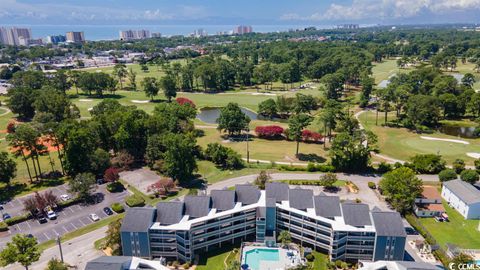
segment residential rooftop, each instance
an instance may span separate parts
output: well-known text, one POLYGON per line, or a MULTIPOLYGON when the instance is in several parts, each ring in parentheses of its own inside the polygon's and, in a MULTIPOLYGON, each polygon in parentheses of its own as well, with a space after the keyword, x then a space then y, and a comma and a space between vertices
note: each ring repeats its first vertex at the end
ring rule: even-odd
POLYGON ((478 203, 480 202, 480 192, 477 188, 470 184, 464 181, 457 179, 458 180, 453 180, 445 182, 443 185, 447 188, 459 198, 467 204, 471 204, 478 203))

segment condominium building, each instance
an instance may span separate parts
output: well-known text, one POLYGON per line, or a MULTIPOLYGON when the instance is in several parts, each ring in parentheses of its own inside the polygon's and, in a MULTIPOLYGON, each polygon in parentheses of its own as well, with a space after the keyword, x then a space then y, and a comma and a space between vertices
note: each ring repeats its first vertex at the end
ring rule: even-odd
POLYGON ((237 185, 234 190, 214 190, 207 196, 188 196, 182 201, 160 202, 156 207, 132 208, 128 210, 121 229, 123 255, 150 258, 164 257, 170 260, 191 261, 196 254, 220 247, 224 244, 245 241, 261 242, 270 245, 274 243, 279 232, 289 231, 293 240, 301 245, 329 254, 332 260, 354 261, 403 260, 406 235, 400 215, 396 212, 385 212, 375 208, 370 210, 368 205, 349 201, 341 202, 339 197, 322 194, 314 196, 313 191, 306 189, 292 189, 285 183, 268 183, 265 190, 260 190, 254 185, 237 185))
POLYGON ((147 30, 122 30, 124 31, 119 31, 119 36, 120 40, 128 40, 143 39, 150 38, 150 32, 147 30))
POLYGON ((8 45, 17 46, 28 46, 31 39, 32 38, 31 29, 27 28, 23 28, 11 27, 13 28, 0 27, 0 43, 8 45))
POLYGON ((84 32, 67 32, 66 35, 66 42, 73 43, 80 43, 85 42, 84 32))
POLYGON ((152 34, 151 32, 151 37, 154 38, 161 38, 162 36, 163 35, 159 32, 153 32, 152 34))
POLYGON ((46 43, 50 43, 55 44, 66 42, 66 36, 62 35, 51 35, 46 37, 46 43))
POLYGON ((240 25, 236 27, 235 27, 233 31, 234 34, 238 34, 240 35, 250 33, 254 32, 253 31, 253 30, 252 26, 240 25))

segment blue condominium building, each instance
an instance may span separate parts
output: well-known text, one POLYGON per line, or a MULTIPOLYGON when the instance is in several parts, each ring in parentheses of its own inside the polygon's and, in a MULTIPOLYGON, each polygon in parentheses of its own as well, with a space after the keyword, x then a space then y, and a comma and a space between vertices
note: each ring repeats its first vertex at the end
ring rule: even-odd
POLYGON ((186 196, 183 201, 160 202, 156 207, 131 208, 127 212, 121 228, 123 255, 150 258, 164 257, 170 260, 189 261, 193 260, 196 254, 217 248, 223 245, 243 241, 253 241, 269 244, 274 243, 280 231, 289 231, 294 241, 303 246, 311 248, 329 255, 332 260, 353 261, 403 261, 406 235, 401 217, 397 212, 386 212, 377 208, 371 209, 365 204, 348 201, 341 202, 338 196, 328 196, 322 193, 315 196, 312 190, 296 188, 292 189, 286 183, 267 183, 265 190, 260 190, 254 185, 237 185, 234 190, 214 190, 207 196, 186 196))

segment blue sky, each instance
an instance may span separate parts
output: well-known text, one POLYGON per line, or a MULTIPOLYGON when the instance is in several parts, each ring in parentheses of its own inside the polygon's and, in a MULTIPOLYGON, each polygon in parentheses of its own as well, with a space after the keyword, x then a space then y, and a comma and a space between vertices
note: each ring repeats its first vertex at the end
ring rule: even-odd
POLYGON ((351 22, 363 24, 434 23, 452 23, 457 22, 480 23, 480 0, 326 0, 196 0, 62 0, 0 0, 0 24, 61 24, 65 25, 86 24, 111 24, 219 24, 269 24, 274 25, 281 24, 326 25, 345 22, 351 22))

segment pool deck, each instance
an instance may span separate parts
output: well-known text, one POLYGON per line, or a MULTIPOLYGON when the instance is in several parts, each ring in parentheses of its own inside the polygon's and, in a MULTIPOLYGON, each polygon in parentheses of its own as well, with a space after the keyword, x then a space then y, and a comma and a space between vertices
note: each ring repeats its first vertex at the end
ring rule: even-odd
POLYGON ((260 266, 259 264, 260 269, 251 269, 254 270, 278 270, 287 269, 298 265, 301 263, 301 259, 297 251, 293 250, 289 250, 281 248, 276 248, 261 246, 251 245, 253 246, 247 246, 243 247, 242 254, 242 264, 246 264, 246 255, 245 257, 246 252, 251 251, 257 249, 261 249, 278 250, 279 254, 279 261, 260 261, 260 266), (286 255, 288 251, 294 252, 293 260, 286 255))

